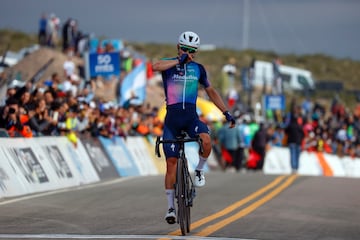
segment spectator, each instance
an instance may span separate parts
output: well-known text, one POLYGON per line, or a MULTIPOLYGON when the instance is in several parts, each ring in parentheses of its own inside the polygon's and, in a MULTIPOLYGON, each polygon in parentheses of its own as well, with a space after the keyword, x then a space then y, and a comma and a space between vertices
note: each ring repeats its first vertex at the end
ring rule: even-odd
POLYGON ((66 135, 69 140, 69 141, 73 143, 74 147, 77 147, 78 141, 77 133, 78 121, 78 116, 77 112, 78 112, 77 106, 73 106, 71 107, 70 107, 68 112, 66 115, 65 126, 66 124, 66 135))
POLYGON ((77 31, 77 25, 75 20, 70 18, 69 17, 63 26, 62 31, 63 49, 62 47, 63 52, 68 52, 68 50, 75 50, 76 39, 77 31))
POLYGON ((46 46, 47 44, 47 22, 48 24, 47 15, 44 13, 43 13, 39 21, 39 25, 38 40, 40 45, 42 46, 46 46))
POLYGON ((261 170, 263 167, 266 151, 267 145, 270 139, 271 133, 270 135, 267 128, 266 128, 264 123, 260 123, 259 128, 255 133, 251 144, 251 150, 258 154, 259 158, 257 162, 253 166, 255 170, 261 170))
POLYGON ((48 33, 47 36, 47 46, 54 48, 57 46, 58 42, 58 33, 60 25, 60 20, 54 13, 50 14, 50 17, 47 24, 48 33))
POLYGON ((240 135, 240 131, 236 128, 230 128, 230 123, 225 122, 218 132, 218 139, 221 147, 223 148, 230 154, 231 158, 231 162, 226 162, 225 168, 234 167, 236 171, 239 171, 242 165, 243 155, 243 148, 240 149, 240 146, 244 145, 240 135))
POLYGON ((271 139, 271 144, 272 146, 276 146, 280 147, 284 145, 283 144, 285 136, 285 132, 283 128, 281 128, 278 124, 275 128, 275 130, 273 135, 271 139))
POLYGON ((64 76, 67 77, 71 76, 76 74, 76 66, 73 60, 74 51, 70 50, 67 53, 67 58, 63 64, 64 76))
POLYGON ((30 110, 34 110, 35 108, 35 103, 32 98, 31 92, 29 91, 25 91, 20 97, 20 104, 19 102, 20 107, 24 110, 27 115, 30 110))
POLYGON ((49 127, 51 124, 51 120, 49 116, 47 106, 46 108, 46 103, 44 99, 41 99, 36 102, 36 106, 35 110, 30 110, 29 113, 29 126, 31 127, 34 136, 40 136, 49 135, 47 131, 49 127))
POLYGON ((290 122, 285 131, 287 135, 287 140, 290 152, 290 161, 291 165, 292 173, 297 173, 299 166, 299 161, 301 150, 301 148, 302 142, 304 138, 304 134, 302 126, 300 124, 296 115, 292 115, 290 119, 290 122))
POLYGON ((280 67, 281 63, 281 60, 277 57, 272 61, 273 69, 273 81, 272 92, 274 95, 278 95, 283 93, 282 79, 279 67, 280 67))
POLYGON ((27 118, 23 118, 23 114, 19 112, 19 101, 14 98, 9 98, 6 103, 6 105, 3 109, 0 122, 0 128, 5 128, 7 131, 10 137, 32 137, 31 129, 26 125, 25 126, 25 121, 27 121, 27 118))
POLYGON ((237 68, 235 64, 236 63, 236 59, 232 57, 231 57, 226 65, 223 66, 222 70, 225 75, 225 81, 229 82, 228 83, 228 89, 225 91, 227 92, 231 89, 235 88, 234 87, 235 75, 236 77, 237 72, 237 68))
POLYGON ((61 82, 61 80, 59 74, 56 72, 54 72, 51 76, 51 78, 44 81, 43 83, 44 87, 51 88, 55 90, 55 92, 58 88, 58 86, 61 82))

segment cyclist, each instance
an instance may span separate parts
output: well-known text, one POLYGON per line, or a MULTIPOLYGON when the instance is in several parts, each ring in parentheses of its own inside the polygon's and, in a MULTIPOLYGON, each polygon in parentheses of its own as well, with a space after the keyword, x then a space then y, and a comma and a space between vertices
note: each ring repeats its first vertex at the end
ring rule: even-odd
MULTIPOLYGON (((186 131, 190 137, 195 137, 198 133, 202 139, 203 149, 203 153, 199 157, 199 161, 195 171, 194 184, 197 188, 205 185, 205 179, 203 169, 207 159, 211 151, 211 139, 207 125, 200 120, 196 110, 196 102, 198 94, 198 83, 203 86, 207 94, 212 101, 223 113, 227 121, 231 122, 230 128, 235 126, 235 120, 227 109, 221 97, 218 93, 211 85, 207 77, 206 71, 203 65, 193 61, 200 45, 200 38, 195 32, 187 31, 180 34, 177 46, 178 56, 173 58, 165 58, 153 63, 153 71, 161 71, 165 95, 167 112, 164 122, 163 139, 174 139, 179 135, 182 130, 186 131)), ((165 188, 168 204, 168 208, 165 219, 169 224, 174 224, 176 217, 174 202, 174 184, 176 180, 176 169, 178 154, 178 147, 173 144, 163 144, 163 148, 167 165, 165 179, 165 188)))

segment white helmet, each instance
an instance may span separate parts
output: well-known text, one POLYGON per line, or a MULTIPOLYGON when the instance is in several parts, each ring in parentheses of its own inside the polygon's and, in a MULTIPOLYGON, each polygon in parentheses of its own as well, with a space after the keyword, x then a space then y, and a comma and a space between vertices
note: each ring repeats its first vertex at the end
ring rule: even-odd
POLYGON ((197 48, 200 46, 200 40, 199 36, 195 33, 190 31, 186 31, 186 32, 181 33, 179 37, 178 43, 182 45, 185 45, 190 47, 197 48))

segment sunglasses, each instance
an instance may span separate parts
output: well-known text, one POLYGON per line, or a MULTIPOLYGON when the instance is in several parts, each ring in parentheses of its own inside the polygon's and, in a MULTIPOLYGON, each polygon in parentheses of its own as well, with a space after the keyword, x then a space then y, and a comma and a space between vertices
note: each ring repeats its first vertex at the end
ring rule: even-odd
POLYGON ((196 48, 192 48, 185 46, 180 45, 180 49, 185 52, 192 53, 198 52, 197 51, 197 49, 196 48))

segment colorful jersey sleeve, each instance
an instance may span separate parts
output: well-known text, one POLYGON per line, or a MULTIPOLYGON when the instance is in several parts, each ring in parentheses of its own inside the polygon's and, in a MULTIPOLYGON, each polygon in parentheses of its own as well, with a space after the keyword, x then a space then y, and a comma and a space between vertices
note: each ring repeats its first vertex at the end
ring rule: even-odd
POLYGON ((205 69, 201 64, 195 62, 191 62, 184 65, 177 65, 173 67, 162 72, 162 76, 164 87, 165 94, 167 105, 170 105, 180 103, 189 103, 196 104, 198 93, 198 85, 200 84, 206 88, 211 85, 209 81, 208 82, 207 75, 205 69))

